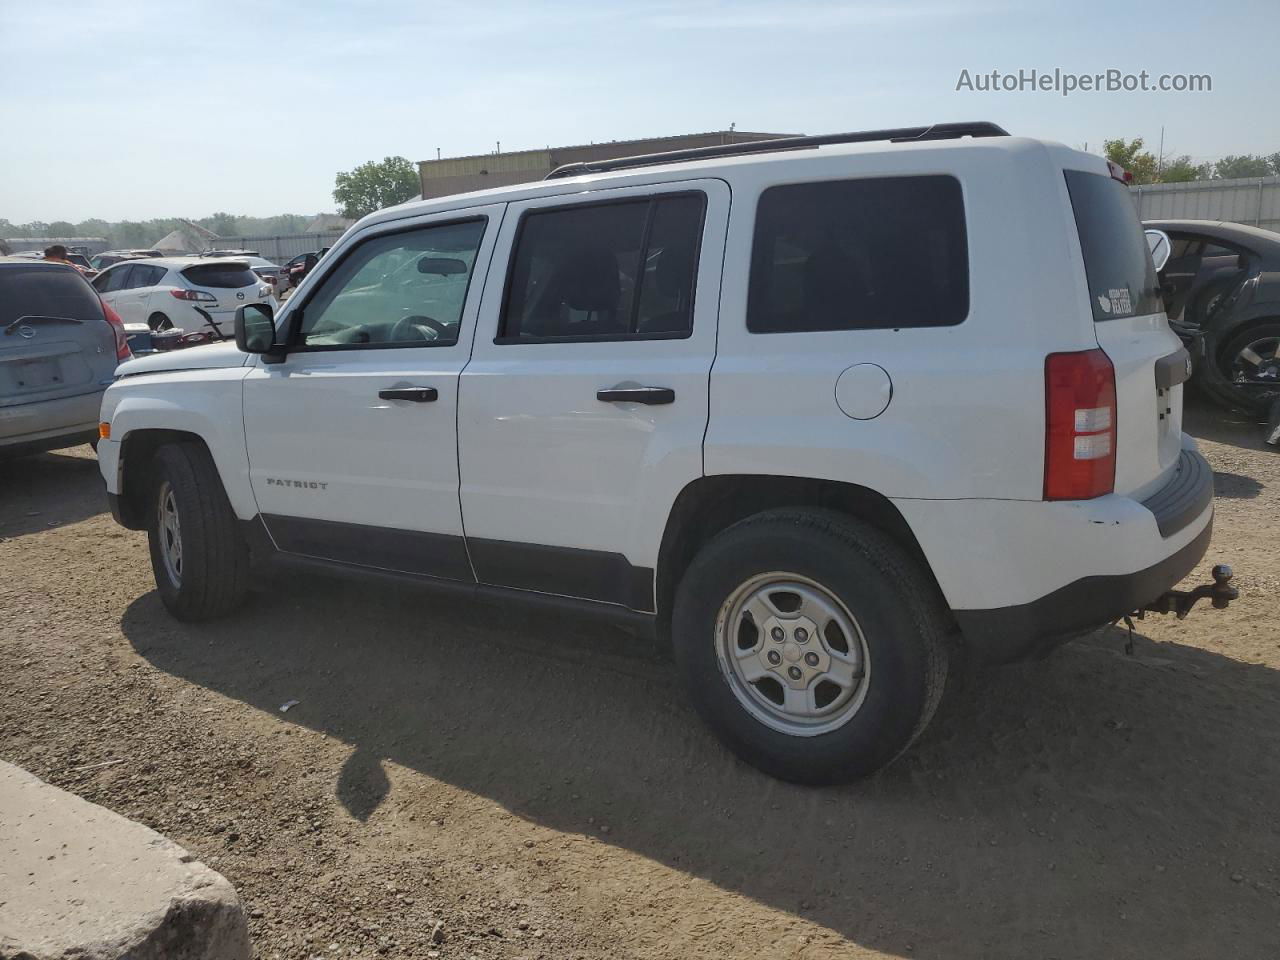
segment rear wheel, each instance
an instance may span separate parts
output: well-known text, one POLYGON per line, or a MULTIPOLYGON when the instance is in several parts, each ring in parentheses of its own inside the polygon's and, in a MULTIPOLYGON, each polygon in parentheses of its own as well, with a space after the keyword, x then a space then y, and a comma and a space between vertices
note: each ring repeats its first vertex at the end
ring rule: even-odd
POLYGON ((169 611, 180 620, 202 620, 224 615, 239 607, 247 595, 249 580, 249 553, 211 457, 203 446, 194 442, 162 446, 154 456, 148 529, 151 559, 158 592, 169 611))
POLYGON ((1280 321, 1271 321, 1247 329, 1227 343, 1224 353, 1224 365, 1229 365, 1228 376, 1235 383, 1246 381, 1261 381, 1269 385, 1244 387, 1251 407, 1260 413, 1269 408, 1271 401, 1280 396, 1280 321))
POLYGON ((812 784, 843 783, 874 772, 901 754, 925 728, 943 691, 947 670, 945 639, 948 620, 935 588, 913 560, 890 538, 860 521, 827 511, 779 510, 748 518, 718 535, 697 555, 678 588, 673 618, 676 657, 694 707, 732 750, 747 762, 781 779, 812 784))
POLYGON ((152 331, 161 331, 171 329, 173 326, 171 319, 164 314, 158 312, 152 314, 148 319, 148 325, 152 331))

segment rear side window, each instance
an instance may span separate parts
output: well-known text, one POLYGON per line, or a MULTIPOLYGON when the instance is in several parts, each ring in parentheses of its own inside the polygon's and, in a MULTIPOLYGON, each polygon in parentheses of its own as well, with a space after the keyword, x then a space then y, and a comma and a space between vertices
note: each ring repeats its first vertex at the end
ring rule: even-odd
POLYGON ((247 264, 215 264, 194 265, 183 270, 182 275, 194 285, 200 287, 230 289, 245 287, 256 284, 259 280, 247 264))
POLYGON ((694 290, 705 203, 700 192, 528 212, 520 224, 498 342, 535 342, 553 340, 607 340, 688 337, 692 331, 694 290))
POLYGON ((61 268, 34 265, 0 267, 0 329, 25 316, 45 316, 78 319, 102 319, 103 315, 98 297, 90 286, 74 268, 61 268))
POLYGON ((1068 169, 1065 175, 1079 237, 1090 295, 1090 303, 1095 321, 1154 313, 1162 310, 1154 267, 1140 221, 1127 187, 1109 176, 1068 169))
POLYGON ((762 193, 757 210, 750 278, 747 325, 752 334, 943 326, 962 323, 969 310, 969 275, 964 204, 958 180, 940 175, 819 182, 772 187, 762 193))
POLYGON ((128 283, 128 289, 151 287, 159 283, 167 272, 165 268, 134 263, 128 283))

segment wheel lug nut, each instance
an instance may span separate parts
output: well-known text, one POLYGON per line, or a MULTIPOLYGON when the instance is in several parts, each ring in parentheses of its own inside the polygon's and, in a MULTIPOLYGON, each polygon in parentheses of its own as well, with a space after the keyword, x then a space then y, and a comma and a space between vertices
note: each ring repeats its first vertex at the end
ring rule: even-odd
POLYGON ((769 663, 775 666, 781 663, 781 655, 776 651, 771 650, 767 654, 767 659, 769 663))
POLYGON ((771 635, 773 640, 780 642, 784 639, 785 635, 783 629, 780 627, 775 626, 771 631, 771 635))
POLYGON ((815 653, 811 652, 805 655, 805 660, 806 664, 812 667, 817 667, 819 663, 819 656, 815 653))
POLYGON ((802 672, 797 666, 788 667, 788 676, 794 680, 799 680, 802 676, 802 672))
POLYGON ((809 638, 809 634, 805 628, 798 628, 795 632, 795 638, 799 643, 803 644, 807 642, 809 638))

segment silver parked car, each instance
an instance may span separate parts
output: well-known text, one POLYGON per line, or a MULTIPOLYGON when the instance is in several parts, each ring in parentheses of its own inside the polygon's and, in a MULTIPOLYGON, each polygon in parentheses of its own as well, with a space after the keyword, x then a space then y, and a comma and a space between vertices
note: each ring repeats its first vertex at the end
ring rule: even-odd
POLYGON ((63 264, 0 256, 0 457, 62 448, 97 440, 100 398, 113 379, 117 364, 130 356, 122 322, 74 267, 63 264))

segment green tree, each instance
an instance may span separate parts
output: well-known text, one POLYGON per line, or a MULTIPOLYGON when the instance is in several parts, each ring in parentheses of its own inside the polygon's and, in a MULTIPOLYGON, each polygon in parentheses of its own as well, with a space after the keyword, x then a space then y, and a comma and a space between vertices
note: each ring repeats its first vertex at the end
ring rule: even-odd
POLYGON ((1205 179, 1209 179, 1211 175, 1211 164, 1198 165, 1193 163, 1190 156, 1182 155, 1171 159, 1165 162, 1161 169, 1159 177, 1160 182, 1185 182, 1205 179))
POLYGON ((202 226, 220 236, 233 236, 239 234, 236 217, 226 212, 216 212, 210 216, 197 221, 201 227, 202 226))
POLYGON ((1149 184, 1156 181, 1157 159, 1148 151, 1143 150, 1144 141, 1141 137, 1128 141, 1122 139, 1104 140, 1104 154, 1108 159, 1122 167, 1132 175, 1132 183, 1137 184, 1149 184))
POLYGON ((1213 178, 1219 179, 1254 178, 1268 176, 1274 172, 1273 163, 1275 156, 1269 157, 1249 155, 1228 155, 1217 161, 1213 167, 1213 178))
POLYGON ((336 175, 333 197, 340 204, 342 217, 358 218, 377 210, 410 200, 420 193, 420 180, 413 164, 404 157, 397 156, 365 163, 348 172, 340 172, 336 175))
POLYGON ((56 221, 49 224, 48 228, 50 232, 48 235, 54 237, 68 237, 75 236, 76 225, 66 221, 56 221))
POLYGON ((95 218, 90 218, 75 225, 75 235, 79 236, 94 237, 109 237, 111 230, 111 225, 107 222, 103 220, 95 218))

